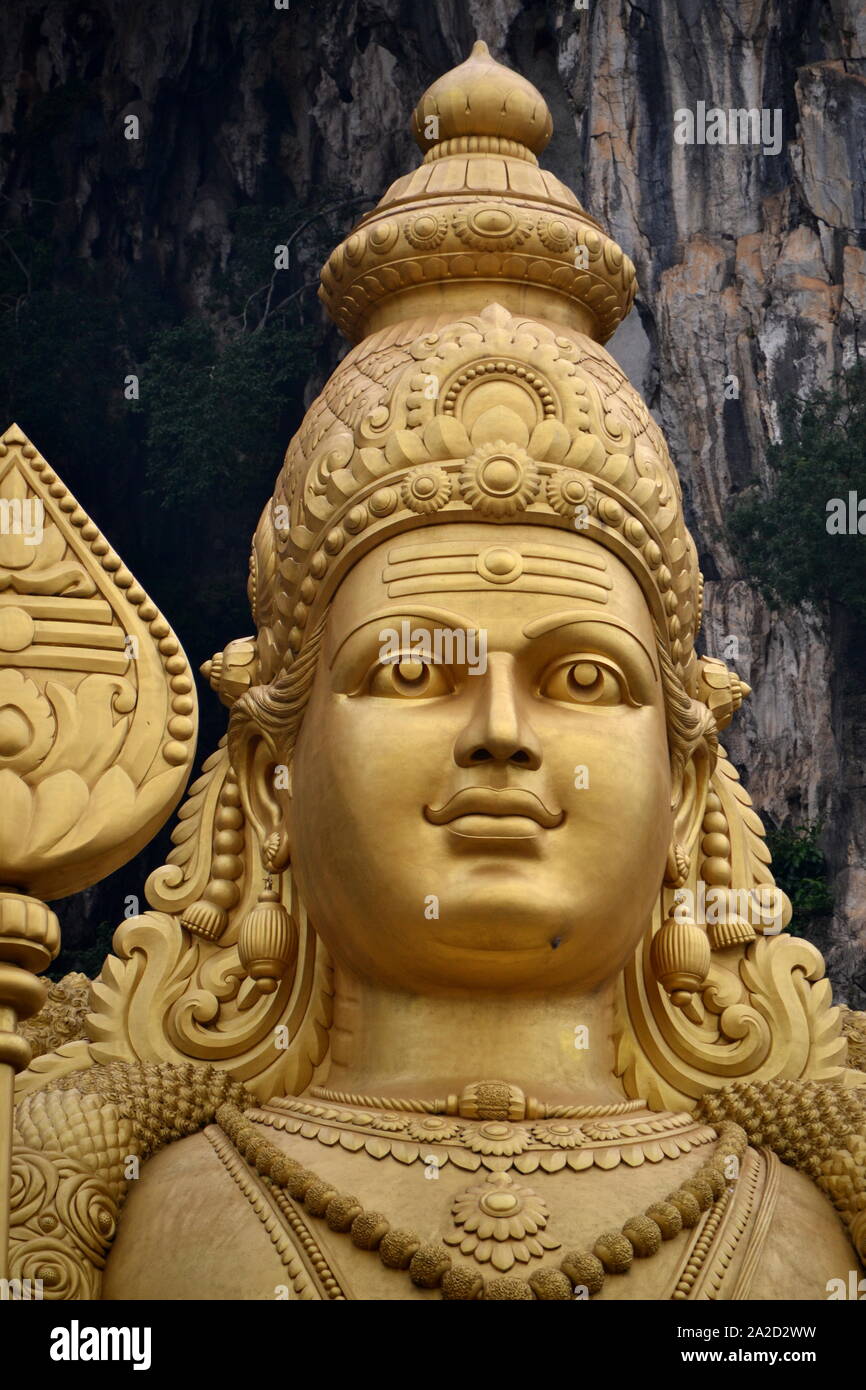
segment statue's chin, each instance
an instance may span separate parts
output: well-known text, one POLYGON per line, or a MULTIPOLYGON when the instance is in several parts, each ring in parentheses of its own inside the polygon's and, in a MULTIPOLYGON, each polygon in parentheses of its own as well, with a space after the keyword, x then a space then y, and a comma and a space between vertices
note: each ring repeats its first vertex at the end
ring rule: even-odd
POLYGON ((434 989, 492 992, 567 991, 577 993, 588 992, 618 975, 641 933, 641 927, 615 933, 571 916, 539 914, 537 902, 520 914, 511 903, 508 911, 475 913, 450 910, 448 919, 406 923, 402 929, 374 915, 363 930, 343 920, 338 929, 316 924, 333 957, 352 973, 383 986, 417 992, 434 989))
POLYGON ((303 841, 293 863, 296 887, 332 957, 357 976, 389 988, 419 992, 432 988, 585 993, 618 975, 648 927, 655 897, 629 864, 617 878, 603 877, 577 846, 541 862, 518 855, 469 855, 457 861, 450 855, 394 853, 387 859, 369 843, 366 854, 331 856, 325 875, 306 826, 303 841))

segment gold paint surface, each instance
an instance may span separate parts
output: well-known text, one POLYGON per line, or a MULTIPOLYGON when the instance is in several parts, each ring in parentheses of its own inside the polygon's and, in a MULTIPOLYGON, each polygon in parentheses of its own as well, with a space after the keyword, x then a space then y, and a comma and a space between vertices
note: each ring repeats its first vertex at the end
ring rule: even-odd
POLYGON ((179 815, 168 860, 147 881, 148 909, 121 925, 78 1034, 42 1021, 58 1042, 27 1067, 13 1023, 38 1002, 32 976, 57 947, 57 922, 40 901, 97 882, 150 838, 182 792, 195 736, 195 699, 189 667, 169 626, 38 452, 13 425, 0 442, 0 499, 45 504, 45 541, 0 534, 0 794, 14 814, 1 839, 0 920, 0 1080, 19 1069, 10 1238, 12 1274, 51 1265, 50 1297, 181 1298, 433 1298, 441 1241, 464 1276, 557 1272, 562 1250, 586 1249, 698 1175, 723 1121, 778 1134, 821 1185, 747 1155, 748 1194, 716 1198, 705 1224, 604 1283, 600 1298, 658 1298, 710 1286, 715 1297, 817 1298, 864 1253, 863 1188, 838 1175, 864 1171, 866 1119, 834 1086, 827 1124, 816 1096, 829 1083, 856 1084, 817 950, 775 922, 741 915, 775 894, 760 822, 718 739, 749 690, 724 663, 696 654, 704 586, 674 464, 646 405, 602 346, 634 302, 634 265, 539 160, 552 126, 542 95, 479 46, 422 97, 413 120, 424 162, 397 182, 327 260, 320 297, 354 345, 299 426, 253 540, 249 591, 256 634, 233 641, 203 669, 230 714, 228 737, 207 757, 179 815), (426 1241, 417 1283, 348 1237, 356 1207, 426 1241), (263 1170, 264 1139, 318 1178, 308 1206, 263 1170), (699 902, 717 889, 730 922, 678 921, 676 892, 699 902), (125 1158, 148 1154, 134 1182, 125 1158))

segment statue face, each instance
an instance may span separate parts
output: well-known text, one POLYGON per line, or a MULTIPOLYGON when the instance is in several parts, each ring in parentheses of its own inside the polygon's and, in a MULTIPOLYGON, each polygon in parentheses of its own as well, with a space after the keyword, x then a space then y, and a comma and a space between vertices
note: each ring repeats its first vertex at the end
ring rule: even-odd
POLYGON ((662 688, 652 622, 639 586, 621 561, 584 536, 528 525, 444 524, 389 539, 355 564, 333 600, 312 692, 299 734, 285 809, 295 875, 311 917, 332 954, 357 974, 412 991, 589 989, 619 972, 646 928, 661 882, 672 832, 671 781, 662 688))

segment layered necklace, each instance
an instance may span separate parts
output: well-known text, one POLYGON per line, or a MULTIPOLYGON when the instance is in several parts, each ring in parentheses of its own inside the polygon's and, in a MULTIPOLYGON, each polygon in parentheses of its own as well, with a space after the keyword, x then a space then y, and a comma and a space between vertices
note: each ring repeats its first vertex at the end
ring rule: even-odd
POLYGON ((422 1102, 313 1090, 311 1099, 291 1097, 275 1099, 247 1114, 255 1122, 330 1146, 337 1144, 354 1153, 362 1149, 378 1160, 390 1155, 405 1164, 419 1162, 475 1171, 482 1167, 498 1172, 513 1167, 526 1176, 539 1168, 551 1174, 567 1166, 578 1172, 594 1166, 609 1170, 623 1161, 631 1166, 673 1158, 716 1140, 716 1129, 689 1113, 656 1114, 639 1100, 611 1107, 546 1107, 505 1103, 482 1105, 453 1098, 448 1102, 422 1102))
MULTIPOLYGON (((375 1253, 386 1268, 404 1271, 416 1287, 438 1291, 445 1300, 562 1299, 597 1296, 609 1275, 625 1275, 636 1260, 650 1258, 685 1228, 692 1228, 724 1193, 729 1181, 728 1164, 741 1162, 749 1144, 744 1129, 732 1122, 719 1125, 716 1148, 695 1174, 662 1200, 652 1203, 643 1214, 631 1217, 620 1229, 602 1231, 590 1248, 568 1250, 556 1265, 541 1266, 525 1278, 485 1274, 467 1264, 456 1264, 445 1243, 426 1240, 413 1231, 394 1227, 385 1214, 365 1208, 356 1197, 340 1192, 332 1183, 273 1144, 238 1107, 226 1104, 217 1112, 217 1123, 247 1163, 335 1233, 344 1233, 358 1249, 375 1253)), ((634 1101, 611 1107, 546 1107, 505 1083, 485 1082, 466 1088, 462 1095, 441 1101, 423 1102, 314 1090, 322 1100, 409 1115, 458 1115, 477 1122, 476 1130, 507 1128, 522 1119, 581 1119, 583 1132, 604 1115, 617 1117, 617 1129, 637 1130, 638 1124, 671 1126, 671 1121, 693 1121, 693 1117, 650 1116, 641 1123, 638 1112, 647 1110, 644 1102, 634 1101)), ((479 1206, 492 1222, 507 1221, 516 1201, 499 1152, 485 1165, 494 1169, 479 1193, 479 1206)), ((317 1108, 287 1097, 279 1107, 298 1111, 298 1125, 277 1123, 279 1128, 300 1128, 304 1111, 317 1108)), ((337 1113, 334 1117, 359 1130, 359 1113, 337 1113)), ((264 1112, 255 1112, 256 1120, 274 1123, 264 1112)), ((556 1145, 556 1129, 543 1138, 556 1145)), ((365 1122, 376 1127, 376 1117, 366 1117, 365 1122)), ((305 1136, 315 1137, 316 1124, 305 1136)), ((426 1142, 437 1140, 430 1132, 426 1142)))

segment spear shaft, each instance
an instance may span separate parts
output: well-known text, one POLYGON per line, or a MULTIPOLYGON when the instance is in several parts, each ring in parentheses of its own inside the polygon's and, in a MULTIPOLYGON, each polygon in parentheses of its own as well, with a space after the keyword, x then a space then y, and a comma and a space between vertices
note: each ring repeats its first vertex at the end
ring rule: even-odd
POLYGON ((19 1022, 37 1012, 45 1002, 48 987, 34 972, 46 968, 59 949, 59 926, 56 916, 45 904, 13 891, 1 891, 0 896, 0 1278, 8 1280, 10 1268, 9 1234, 10 1230, 12 1141, 14 1121, 14 1076, 30 1063, 31 1047, 16 1029, 19 1022))

